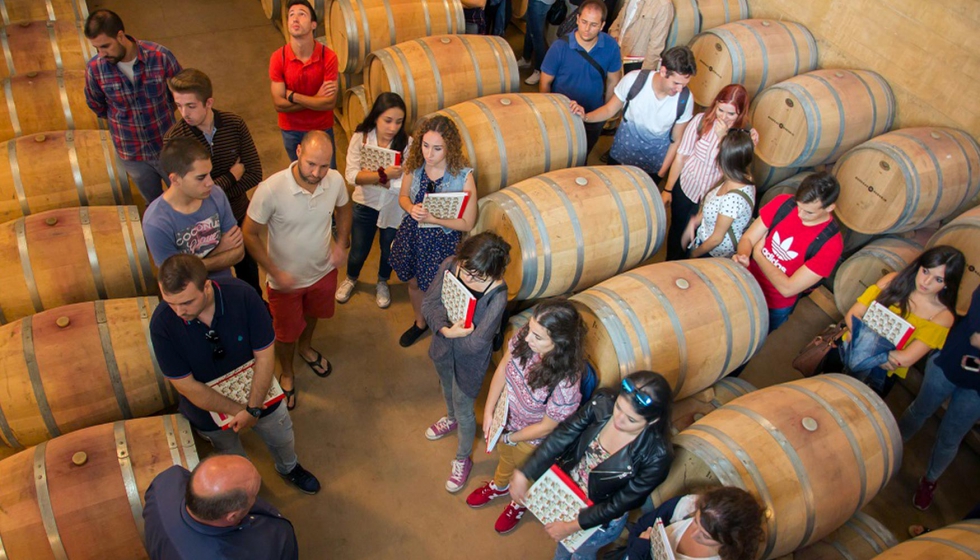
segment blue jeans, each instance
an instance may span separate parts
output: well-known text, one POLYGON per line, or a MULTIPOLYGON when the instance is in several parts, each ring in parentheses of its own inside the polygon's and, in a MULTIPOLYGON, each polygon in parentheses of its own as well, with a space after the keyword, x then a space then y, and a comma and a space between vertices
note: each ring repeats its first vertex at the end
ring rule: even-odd
POLYGON ((768 309, 769 321, 769 328, 768 332, 771 333, 787 321, 795 308, 795 305, 789 307, 778 309, 768 309))
POLYGON ((917 396, 899 420, 899 428, 904 442, 908 441, 922 426, 927 419, 949 398, 950 402, 939 428, 925 476, 927 480, 935 482, 955 458, 960 444, 967 433, 980 419, 980 395, 977 391, 957 386, 948 380, 941 369, 935 363, 940 352, 935 352, 928 360, 925 370, 923 383, 917 396))
MULTIPOLYGON (((260 436, 274 458, 276 471, 282 474, 287 474, 293 470, 298 463, 294 447, 294 437, 293 426, 285 403, 283 400, 274 412, 260 419, 252 429, 260 436)), ((199 431, 197 432, 211 443, 217 453, 239 455, 247 458, 238 433, 230 429, 226 430, 199 431)))
POLYGON ((450 357, 449 363, 435 363, 447 408, 447 417, 451 420, 455 419, 458 425, 457 434, 459 441, 456 455, 456 459, 461 461, 469 458, 472 453, 476 431, 475 408, 475 400, 464 393, 455 381, 455 367, 450 357))
POLYGON ((161 185, 161 179, 169 188, 170 184, 169 177, 164 172, 158 160, 148 161, 126 160, 120 159, 122 166, 133 182, 146 202, 147 206, 155 199, 163 194, 163 189, 161 185))
POLYGON ((350 249, 347 264, 347 277, 355 280, 359 277, 362 267, 368 256, 376 233, 380 230, 379 243, 381 254, 379 265, 378 280, 387 282, 391 278, 392 270, 389 260, 391 245, 397 232, 397 228, 377 228, 377 221, 379 212, 371 207, 353 202, 353 218, 350 249))
POLYGON ((628 514, 624 514, 623 516, 610 522, 606 528, 601 527, 595 532, 573 553, 569 552, 560 542, 558 545, 554 556, 554 560, 592 560, 596 559, 597 552, 603 547, 615 541, 620 535, 626 525, 628 514))
MULTIPOLYGON (((281 130, 285 150, 291 162, 297 161, 296 148, 298 147, 306 133, 305 131, 293 131, 281 130)), ((332 128, 324 131, 330 138, 333 150, 331 161, 331 168, 336 170, 336 145, 334 139, 334 134, 332 128)))
POLYGON ((522 58, 530 61, 533 55, 533 70, 540 70, 547 50, 544 33, 546 22, 546 15, 552 6, 539 0, 530 0, 525 14, 526 30, 522 58))
POLYGON ((504 37, 507 24, 511 17, 511 0, 488 0, 485 10, 488 26, 487 34, 504 37))

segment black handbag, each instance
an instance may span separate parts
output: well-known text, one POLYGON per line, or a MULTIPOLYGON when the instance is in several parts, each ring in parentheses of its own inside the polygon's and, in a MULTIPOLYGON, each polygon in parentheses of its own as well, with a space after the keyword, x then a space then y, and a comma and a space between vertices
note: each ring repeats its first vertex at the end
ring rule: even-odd
POLYGON ((547 23, 556 26, 560 25, 565 21, 567 13, 567 6, 564 0, 556 0, 547 13, 546 18, 547 23))

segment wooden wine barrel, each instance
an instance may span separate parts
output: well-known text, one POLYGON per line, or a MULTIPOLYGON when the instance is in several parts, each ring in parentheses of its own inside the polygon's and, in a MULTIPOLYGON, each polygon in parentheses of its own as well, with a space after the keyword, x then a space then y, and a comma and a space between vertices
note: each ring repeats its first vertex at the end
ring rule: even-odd
POLYGON ((941 529, 931 531, 913 539, 905 541, 875 557, 875 560, 976 560, 980 554, 976 551, 980 551, 980 520, 970 519, 949 525, 941 529))
POLYGON ((108 131, 77 130, 52 132, 14 139, 0 145, 0 222, 6 222, 25 215, 65 207, 145 204, 142 197, 130 183, 127 174, 120 163, 108 131))
MULTIPOLYGON (((288 0, 262 0, 261 3, 266 17, 271 20, 274 26, 281 31, 286 41, 290 40, 290 34, 288 28, 288 14, 287 10, 288 0)), ((317 26, 314 30, 314 37, 323 37, 328 26, 327 15, 327 11, 325 7, 325 0, 309 0, 313 8, 317 15, 317 26)))
POLYGON ((371 102, 384 92, 391 91, 399 94, 406 102, 408 108, 405 125, 410 126, 421 116, 461 102, 487 95, 520 92, 520 77, 514 52, 505 39, 495 36, 469 35, 440 35, 412 40, 372 52, 365 62, 365 90, 371 102))
POLYGON ((481 198, 479 217, 473 233, 492 231, 503 237, 511 246, 511 261, 505 273, 509 298, 523 300, 543 298, 581 290, 630 269, 654 255, 662 244, 666 229, 666 213, 656 185, 648 175, 638 168, 630 166, 600 166, 571 168, 542 174, 481 198))
POLYGON ((772 187, 806 170, 801 168, 793 167, 772 167, 758 157, 754 157, 751 168, 757 192, 757 197, 772 187))
POLYGON ((675 455, 667 480, 653 492, 656 505, 697 485, 716 484, 741 487, 755 496, 766 509, 766 540, 761 558, 777 557, 816 542, 838 528, 875 497, 901 466, 902 442, 896 420, 883 401, 865 385, 843 374, 828 374, 761 389, 734 400, 690 426, 673 439, 675 455))
POLYGON ((71 20, 62 20, 56 21, 36 20, 17 22, 0 28, 0 43, 3 47, 5 64, 0 65, 0 78, 32 72, 69 69, 84 70, 87 62, 95 53, 89 42, 84 36, 82 27, 84 23, 71 20))
POLYGON ((889 236, 873 240, 841 263, 834 277, 834 298, 839 311, 844 315, 867 288, 876 283, 886 274, 902 270, 925 250, 925 246, 935 230, 923 230, 921 235, 911 237, 889 236))
POLYGON ((348 122, 346 114, 347 107, 346 102, 346 92, 355 87, 363 85, 363 73, 340 73, 338 76, 338 102, 334 109, 335 121, 338 121, 343 128, 350 134, 353 128, 357 124, 352 125, 348 122))
POLYGON ((930 248, 939 245, 949 245, 961 251, 966 259, 966 267, 960 285, 956 310, 958 315, 965 315, 969 308, 973 292, 980 284, 980 207, 976 207, 962 214, 940 229, 936 233, 929 241, 926 248, 930 248))
POLYGON ((54 71, 32 72, 4 79, 3 86, 7 103, 0 103, 0 142, 24 135, 29 135, 54 130, 102 128, 100 121, 86 104, 84 92, 85 80, 85 70, 54 71))
POLYGON ((734 21, 750 18, 749 3, 745 0, 673 0, 674 10, 674 18, 664 47, 683 46, 688 45, 694 37, 703 31, 734 21))
POLYGON ((582 119, 571 114, 568 98, 559 94, 495 94, 457 104, 438 112, 451 118, 460 130, 464 150, 474 171, 479 196, 484 196, 531 177, 554 170, 585 165, 587 156, 585 131, 582 119))
POLYGON ((161 373, 152 349, 149 328, 150 317, 159 302, 156 297, 139 297, 72 304, 29 316, 0 328, 0 438, 11 447, 22 448, 83 428, 107 422, 151 415, 176 403, 176 397, 161 373), (79 381, 79 372, 85 372, 84 382, 79 381))
POLYGON ((79 302, 157 294, 157 286, 143 234, 138 209, 134 206, 88 207, 53 210, 20 218, 0 225, 0 311, 0 325, 44 310, 79 302))
POLYGON ((683 398, 705 389, 750 359, 762 346, 768 330, 768 313, 762 290, 747 269, 728 259, 711 258, 658 263, 641 267, 617 276, 572 297, 588 328, 584 344, 586 357, 595 367, 602 387, 616 386, 624 376, 638 370, 652 370, 663 374, 673 387, 675 399, 683 398))
POLYGON ((356 128, 370 112, 371 106, 368 102, 364 86, 359 85, 345 91, 343 104, 344 106, 344 112, 345 128, 349 135, 353 135, 356 128))
POLYGON ((0 0, 0 15, 3 25, 8 25, 13 22, 28 20, 53 20, 84 21, 89 15, 86 0, 0 0))
POLYGON ((5 482, 0 488, 0 537, 5 558, 11 560, 34 559, 68 559, 141 560, 149 558, 144 547, 143 496, 156 475, 176 464, 192 470, 199 461, 190 425, 182 415, 165 416, 122 421, 88 428, 42 443, 0 462, 0 478, 5 482))
POLYGON ((834 173, 841 185, 841 193, 837 205, 837 216, 851 229, 866 233, 896 233, 909 231, 937 223, 980 193, 980 145, 966 132, 952 128, 925 127, 895 130, 860 145, 844 154, 834 167, 834 173))
POLYGON ((877 73, 864 70, 818 70, 797 76, 769 87, 757 96, 751 107, 751 121, 761 137, 754 153, 770 165, 778 167, 801 167, 833 162, 851 148, 889 130, 894 122, 896 111, 896 102, 889 84, 877 73))
POLYGON ((513 0, 512 9, 512 17, 515 19, 522 18, 525 16, 529 2, 531 0, 513 0))
POLYGON ((329 7, 329 31, 325 38, 338 57, 339 72, 359 72, 364 69, 367 56, 377 50, 422 37, 444 34, 465 34, 465 23, 460 0, 378 0, 366 3, 355 0, 333 0, 329 7))
POLYGON ((709 107, 722 88, 734 83, 743 85, 751 99, 760 91, 773 84, 817 68, 817 44, 809 30, 799 23, 764 19, 749 19, 725 24, 714 28, 708 28, 691 41, 691 48, 696 58, 698 71, 688 85, 694 99, 700 105, 709 107))
POLYGON ((734 377, 727 377, 721 379, 703 391, 674 402, 671 408, 671 430, 675 435, 706 415, 733 400, 750 392, 757 390, 755 386, 740 378, 734 377))
POLYGON ((842 526, 819 541, 802 549, 795 551, 791 556, 791 560, 871 560, 886 550, 898 544, 894 535, 883 525, 871 516, 858 512, 842 526))

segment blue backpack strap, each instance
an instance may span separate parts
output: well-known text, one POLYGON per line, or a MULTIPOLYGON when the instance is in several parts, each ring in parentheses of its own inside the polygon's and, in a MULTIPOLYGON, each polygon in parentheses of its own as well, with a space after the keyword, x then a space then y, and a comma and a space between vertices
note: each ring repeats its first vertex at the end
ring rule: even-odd
POLYGON ((580 388, 583 403, 589 399, 595 391, 598 385, 598 376, 592 365, 586 361, 585 364, 585 370, 582 376, 580 384, 580 388))
POLYGON ((647 69, 648 70, 640 70, 636 79, 628 92, 622 112, 623 114, 622 118, 623 122, 627 122, 626 114, 630 103, 642 90, 645 85, 651 71, 647 69))

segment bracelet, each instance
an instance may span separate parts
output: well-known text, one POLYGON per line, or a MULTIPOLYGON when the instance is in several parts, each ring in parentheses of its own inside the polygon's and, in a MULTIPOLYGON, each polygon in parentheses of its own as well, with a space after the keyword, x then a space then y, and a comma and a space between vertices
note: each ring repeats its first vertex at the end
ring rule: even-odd
POLYGON ((503 443, 509 446, 516 446, 518 442, 513 442, 511 439, 511 433, 509 432, 503 435, 502 439, 503 443))
POLYGON ((287 97, 287 99, 290 103, 294 103, 294 99, 293 98, 295 94, 295 91, 292 92, 291 91, 287 97))
POLYGON ((383 167, 379 167, 377 171, 379 176, 379 180, 380 184, 385 185, 389 182, 389 180, 385 172, 383 167))
POLYGON ((664 189, 664 192, 668 193, 672 193, 672 189, 664 189))

